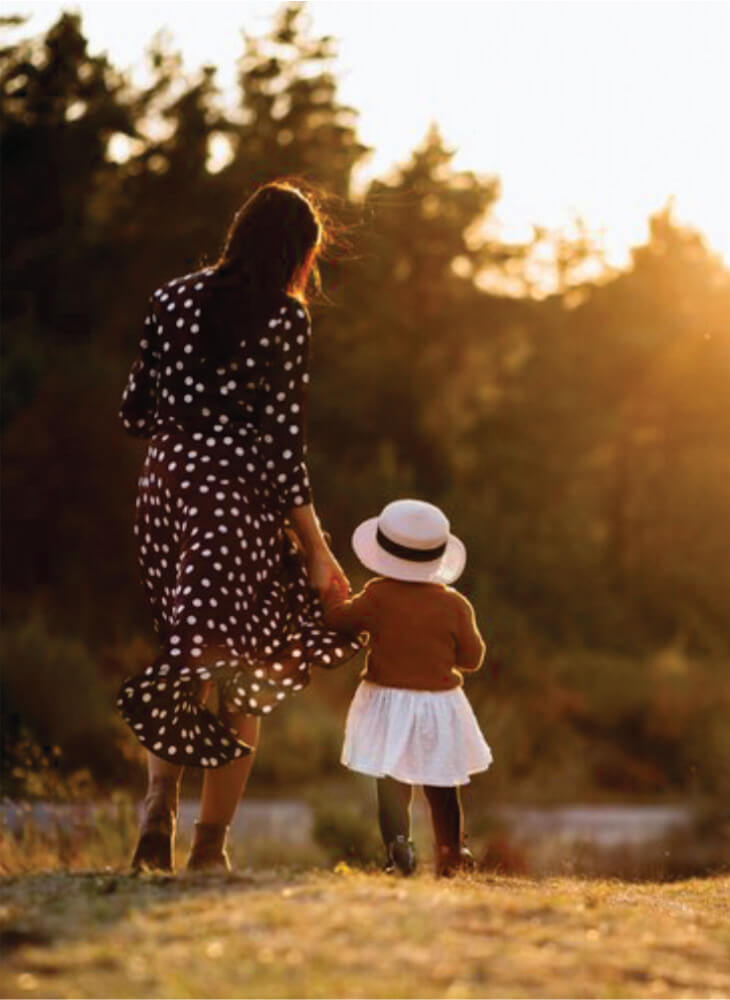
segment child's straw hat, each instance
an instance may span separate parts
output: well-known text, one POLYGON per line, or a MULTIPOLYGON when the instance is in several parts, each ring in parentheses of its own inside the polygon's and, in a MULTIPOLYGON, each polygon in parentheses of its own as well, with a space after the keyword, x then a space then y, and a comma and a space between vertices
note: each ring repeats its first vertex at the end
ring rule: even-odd
POLYGON ((360 561, 369 569, 381 575, 403 581, 417 582, 452 583, 461 575, 466 561, 466 551, 462 542, 450 532, 450 522, 439 508, 427 502, 411 499, 402 499, 390 503, 384 507, 379 516, 366 520, 355 529, 352 538, 352 546, 360 561))

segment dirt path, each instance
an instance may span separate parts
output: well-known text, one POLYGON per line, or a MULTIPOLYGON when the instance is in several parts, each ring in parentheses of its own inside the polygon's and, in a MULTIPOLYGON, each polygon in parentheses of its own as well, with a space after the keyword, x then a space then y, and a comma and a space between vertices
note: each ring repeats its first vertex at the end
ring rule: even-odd
POLYGON ((225 876, 130 877, 112 874, 36 874, 3 879, 1 886, 5 954, 0 990, 4 997, 497 997, 553 996, 568 997, 727 997, 730 993, 730 877, 660 885, 562 879, 537 881, 487 876, 440 881, 425 873, 408 881, 341 868, 337 871, 264 871, 225 876))

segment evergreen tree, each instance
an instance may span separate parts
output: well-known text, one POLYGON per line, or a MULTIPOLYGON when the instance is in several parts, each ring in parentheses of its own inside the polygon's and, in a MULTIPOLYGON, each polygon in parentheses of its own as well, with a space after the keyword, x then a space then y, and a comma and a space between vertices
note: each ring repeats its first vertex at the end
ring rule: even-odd
POLYGON ((304 3, 285 5, 276 17, 271 32, 262 39, 246 36, 246 49, 240 64, 241 123, 229 128, 235 156, 223 177, 238 199, 246 189, 275 178, 295 175, 323 189, 331 196, 345 198, 349 193, 352 170, 369 150, 357 140, 357 112, 339 102, 333 66, 337 51, 332 37, 311 38, 304 3))
MULTIPOLYGON (((145 658, 145 609, 130 534, 135 485, 144 444, 123 436, 115 412, 139 336, 147 297, 158 283, 215 257, 234 211, 259 182, 296 174, 330 192, 347 229, 345 247, 324 261, 325 301, 314 305, 309 457, 318 510, 345 560, 352 525, 397 495, 418 495, 444 505, 470 552, 463 585, 473 597, 491 643, 511 671, 500 708, 512 733, 526 712, 534 735, 505 752, 504 774, 538 773, 546 749, 581 760, 587 787, 630 788, 635 774, 650 789, 667 779, 686 789, 688 759, 704 761, 699 781, 709 790, 722 788, 727 707, 719 669, 728 650, 727 609, 730 604, 730 415, 729 274, 696 234, 677 225, 669 208, 653 218, 647 245, 635 249, 630 269, 589 284, 583 267, 596 248, 585 234, 574 239, 537 230, 535 239, 551 242, 558 292, 542 299, 499 293, 506 279, 528 287, 536 246, 509 247, 484 235, 500 190, 495 179, 453 169, 452 154, 435 128, 392 176, 372 182, 361 202, 349 196, 352 172, 367 153, 356 134, 356 114, 337 99, 332 39, 309 37, 304 5, 288 5, 265 37, 245 41, 239 108, 222 109, 211 67, 186 77, 179 56, 157 43, 150 86, 137 90, 102 57, 90 56, 78 17, 65 14, 44 37, 0 50, 3 225, 4 576, 6 621, 45 677, 77 655, 77 638, 89 649, 84 676, 92 676, 101 657, 121 674, 145 658), (669 650, 679 650, 681 710, 668 712, 658 693, 669 650), (210 152, 220 134, 231 143, 232 161, 211 173, 210 152), (613 749, 595 762, 596 733, 613 749)), ((3 669, 20 671, 8 690, 26 690, 25 662, 12 656, 3 669)), ((88 703, 110 703, 102 687, 88 703)), ((41 704, 34 724, 43 736, 41 704)), ((93 733, 110 731, 107 716, 93 733)))
POLYGON ((435 127, 391 182, 373 181, 364 199, 362 229, 356 233, 357 254, 347 267, 349 278, 336 295, 341 307, 326 311, 320 321, 319 363, 331 390, 318 396, 314 415, 318 433, 334 438, 339 461, 354 475, 364 465, 383 496, 387 489, 415 490, 434 499, 450 488, 455 475, 462 475, 460 440, 470 424, 482 384, 489 376, 491 340, 510 306, 480 291, 474 279, 485 266, 495 266, 508 257, 507 249, 478 235, 499 194, 496 180, 452 169, 450 152, 435 127))
POLYGON ((100 271, 107 253, 103 195, 114 169, 105 156, 108 139, 115 132, 134 135, 134 122, 126 101, 124 80, 103 57, 89 56, 78 16, 64 14, 41 41, 28 41, 0 52, 0 133, 3 161, 1 178, 3 211, 2 262, 4 285, 2 320, 6 355, 3 382, 3 413, 5 422, 30 401, 56 347, 81 341, 89 337, 106 288, 100 271), (93 259, 95 281, 82 279, 93 259))

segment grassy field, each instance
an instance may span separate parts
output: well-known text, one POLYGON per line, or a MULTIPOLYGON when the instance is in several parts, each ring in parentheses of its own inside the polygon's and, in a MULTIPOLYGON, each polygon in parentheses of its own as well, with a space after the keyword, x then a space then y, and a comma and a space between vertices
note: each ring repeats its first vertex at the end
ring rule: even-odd
POLYGON ((0 990, 3 997, 721 997, 730 996, 730 877, 660 884, 564 879, 532 880, 483 874, 438 881, 426 870, 409 880, 339 866, 335 869, 245 869, 233 875, 130 876, 110 870, 93 872, 36 871, 2 878, 3 959, 0 990))

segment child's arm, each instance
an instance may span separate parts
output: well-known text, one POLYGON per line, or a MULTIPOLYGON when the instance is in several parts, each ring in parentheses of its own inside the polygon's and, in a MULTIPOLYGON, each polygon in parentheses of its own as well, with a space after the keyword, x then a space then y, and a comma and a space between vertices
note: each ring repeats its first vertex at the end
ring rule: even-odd
POLYGON ((327 625, 336 630, 347 633, 357 634, 363 631, 371 631, 373 624, 373 614, 374 610, 370 583, 366 585, 360 593, 349 599, 344 588, 333 582, 329 589, 321 596, 324 612, 324 619, 327 625))
POLYGON ((474 610, 470 603, 463 597, 457 594, 458 602, 457 610, 458 618, 458 627, 456 635, 456 665, 460 670, 470 672, 478 670, 482 664, 485 652, 485 644, 477 626, 474 610))

